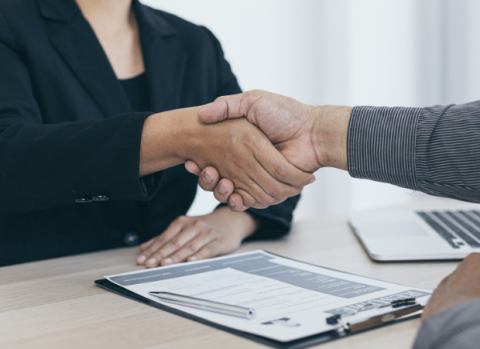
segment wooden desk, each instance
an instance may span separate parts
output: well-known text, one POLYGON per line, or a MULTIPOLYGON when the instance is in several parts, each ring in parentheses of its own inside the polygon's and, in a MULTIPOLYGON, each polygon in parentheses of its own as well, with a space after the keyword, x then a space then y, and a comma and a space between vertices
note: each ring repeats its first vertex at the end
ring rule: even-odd
MULTIPOLYGON (((71 257, 0 268, 0 348, 50 348, 83 348, 142 349, 155 348, 262 348, 262 345, 132 301, 94 286, 93 281, 107 275, 142 269, 134 263, 140 249, 134 247, 81 255, 71 257)), ((313 220, 296 223, 289 237, 280 241, 246 243, 237 252, 262 249, 310 263, 421 288, 434 289, 441 279, 457 267, 455 262, 405 263, 375 263, 370 260, 348 227, 345 215, 319 217, 313 220)), ((421 323, 418 319, 317 346, 323 349, 344 348, 410 348, 421 323)), ((434 201, 435 206, 442 207, 452 202, 434 201)))

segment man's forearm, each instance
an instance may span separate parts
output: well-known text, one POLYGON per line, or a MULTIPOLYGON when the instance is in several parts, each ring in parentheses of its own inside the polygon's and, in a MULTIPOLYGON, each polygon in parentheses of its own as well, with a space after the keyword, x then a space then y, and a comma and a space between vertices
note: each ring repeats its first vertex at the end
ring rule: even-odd
POLYGON ((370 179, 409 188, 416 189, 415 154, 415 138, 418 119, 422 109, 418 108, 360 107, 330 106, 315 107, 310 114, 316 120, 312 137, 317 156, 322 167, 332 167, 349 171, 351 177, 370 179))
POLYGON ((411 189, 417 189, 415 156, 416 148, 416 137, 419 117, 422 112, 421 108, 385 107, 354 107, 349 128, 347 149, 348 155, 348 166, 349 174, 355 178, 361 178, 384 182, 411 189))
POLYGON ((312 132, 312 142, 320 167, 333 167, 345 170, 353 177, 388 183, 438 196, 448 197, 467 201, 480 202, 480 141, 480 101, 461 105, 439 106, 424 108, 390 107, 376 107, 362 106, 353 108, 337 106, 326 106, 309 109, 310 117, 315 120, 312 132))
POLYGON ((314 108, 311 113, 313 114, 316 121, 314 124, 312 141, 317 155, 318 163, 323 167, 333 167, 344 170, 348 170, 347 155, 347 145, 348 127, 352 111, 352 107, 338 106, 323 106, 314 108))
MULTIPOLYGON (((215 123, 226 119, 244 117, 263 131, 290 163, 304 171, 313 173, 321 167, 332 167, 348 170, 352 177, 388 183, 438 196, 448 197, 467 201, 480 202, 480 101, 461 105, 423 108, 393 107, 351 107, 331 106, 315 107, 306 105, 290 98, 262 91, 250 91, 243 94, 222 97, 198 113, 200 118, 205 123, 215 123)), ((217 197, 224 202, 230 198, 231 190, 217 197)), ((200 185, 208 191, 212 184, 204 185, 200 179, 200 185)), ((237 206, 241 205, 241 198, 237 200, 237 206)))
POLYGON ((426 320, 419 331, 414 347, 414 349, 475 349, 479 347, 480 339, 480 332, 478 329, 480 326, 480 300, 465 302, 431 317, 426 320))
POLYGON ((468 104, 419 108, 393 107, 355 107, 352 112, 349 125, 347 146, 348 170, 352 177, 369 179, 421 191, 431 195, 454 198, 466 201, 480 202, 480 140, 480 102, 476 101, 468 104))

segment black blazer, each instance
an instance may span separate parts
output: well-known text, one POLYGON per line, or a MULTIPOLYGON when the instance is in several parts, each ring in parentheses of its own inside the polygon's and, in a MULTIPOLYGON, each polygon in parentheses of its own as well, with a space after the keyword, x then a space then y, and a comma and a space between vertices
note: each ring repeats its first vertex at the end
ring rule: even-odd
MULTIPOLYGON (((141 133, 144 120, 150 113, 205 104, 219 96, 242 92, 224 56, 219 42, 206 28, 192 24, 170 14, 147 7, 134 0, 133 4, 138 20, 148 83, 151 112, 134 113, 93 31, 73 0, 0 0, 0 264, 5 265, 137 244, 159 234, 177 217, 186 213, 194 198, 198 179, 179 166, 139 179, 139 156, 141 133)), ((264 225, 252 238, 269 238, 283 235, 288 232, 297 197, 265 210, 250 210, 264 225)))

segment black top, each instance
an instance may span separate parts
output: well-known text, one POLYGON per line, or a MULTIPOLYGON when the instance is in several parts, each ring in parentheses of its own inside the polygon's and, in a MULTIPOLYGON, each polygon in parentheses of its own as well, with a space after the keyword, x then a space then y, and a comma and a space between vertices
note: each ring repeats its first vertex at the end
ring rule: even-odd
MULTIPOLYGON (((195 197, 198 177, 187 172, 182 164, 139 180, 140 143, 144 120, 149 114, 210 103, 219 96, 240 93, 240 89, 217 39, 206 28, 192 24, 170 14, 141 5, 138 0, 133 0, 132 5, 137 17, 146 72, 150 112, 134 112, 137 107, 130 104, 94 32, 73 0, 0 0, 0 265, 12 264, 126 246, 147 240, 163 232, 175 218, 186 213, 195 197)), ((253 236, 253 239, 278 237, 287 233, 298 196, 264 210, 249 210, 263 225, 253 236)))
POLYGON ((147 79, 146 73, 145 72, 133 78, 123 80, 119 80, 122 87, 128 99, 133 111, 138 112, 144 112, 149 110, 149 101, 147 79))

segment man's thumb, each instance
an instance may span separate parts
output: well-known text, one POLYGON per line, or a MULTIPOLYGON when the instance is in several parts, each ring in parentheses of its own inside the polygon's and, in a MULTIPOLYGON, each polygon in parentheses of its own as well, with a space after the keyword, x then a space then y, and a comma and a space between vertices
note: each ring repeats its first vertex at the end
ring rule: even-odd
POLYGON ((228 118, 228 108, 227 103, 223 100, 217 100, 210 104, 209 104, 198 112, 198 116, 201 121, 205 123, 214 123, 222 121, 228 118))

